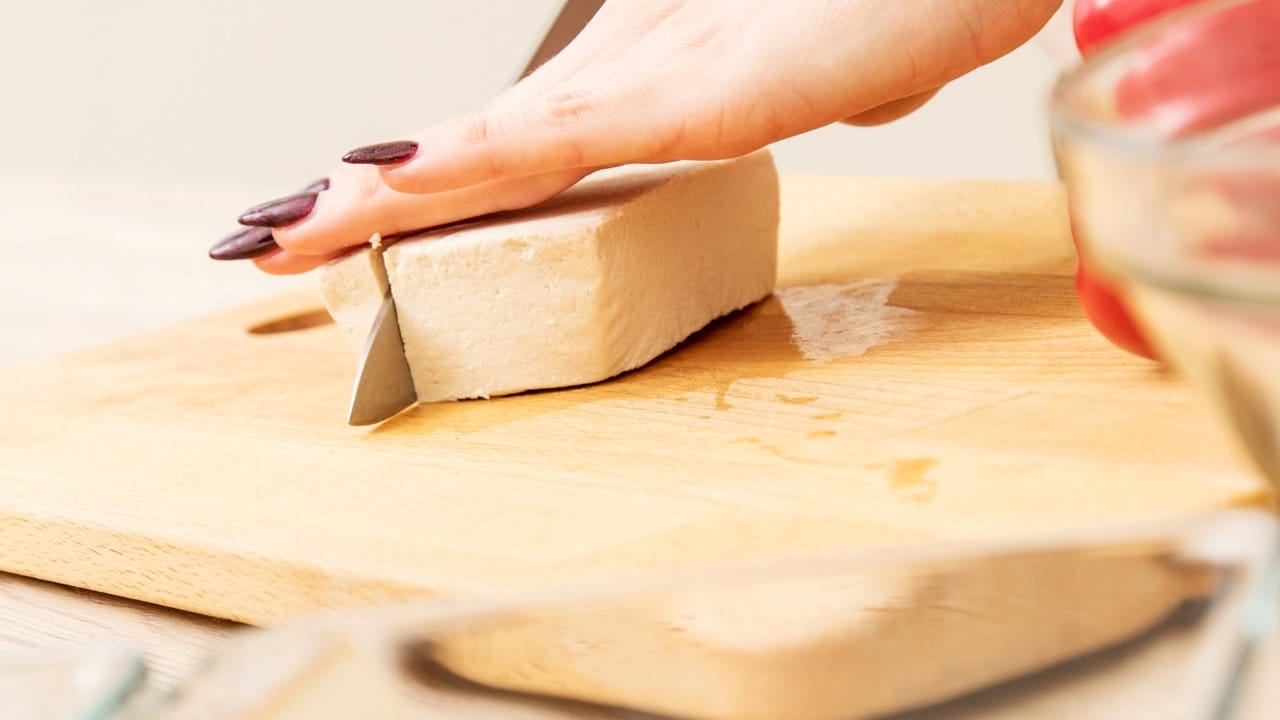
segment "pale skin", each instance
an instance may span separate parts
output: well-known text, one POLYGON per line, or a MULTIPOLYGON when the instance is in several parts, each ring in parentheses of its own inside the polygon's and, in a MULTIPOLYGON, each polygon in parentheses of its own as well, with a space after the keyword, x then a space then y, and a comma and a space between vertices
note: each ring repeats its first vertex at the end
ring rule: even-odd
POLYGON ((372 233, 393 234, 536 204, 569 187, 593 170, 618 164, 735 157, 795 135, 838 122, 867 126, 891 121, 920 107, 948 82, 1015 49, 1035 34, 1049 19, 1062 0, 609 0, 578 38, 538 70, 473 113, 404 136, 419 143, 419 152, 409 161, 391 166, 341 165, 329 174, 330 184, 307 217, 271 232, 281 249, 253 259, 261 270, 281 274, 305 272, 366 241, 372 233))

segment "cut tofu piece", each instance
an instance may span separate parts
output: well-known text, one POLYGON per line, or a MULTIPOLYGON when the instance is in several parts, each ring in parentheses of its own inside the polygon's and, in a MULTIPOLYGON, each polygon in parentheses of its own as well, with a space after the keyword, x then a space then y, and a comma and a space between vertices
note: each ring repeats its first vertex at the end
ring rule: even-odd
POLYGON ((321 272, 321 288, 330 313, 361 349, 388 281, 394 296, 407 355, 420 402, 484 397, 601 381, 649 362, 713 320, 761 299, 774 289, 779 214, 777 174, 770 155, 763 151, 736 160, 617 168, 599 173, 540 206, 409 237, 379 249, 365 249, 328 265, 321 272))
POLYGON ((357 349, 363 349, 368 334, 388 288, 388 282, 382 252, 380 239, 376 234, 371 241, 374 246, 354 253, 328 265, 320 272, 320 288, 330 314, 338 325, 344 328, 357 349))

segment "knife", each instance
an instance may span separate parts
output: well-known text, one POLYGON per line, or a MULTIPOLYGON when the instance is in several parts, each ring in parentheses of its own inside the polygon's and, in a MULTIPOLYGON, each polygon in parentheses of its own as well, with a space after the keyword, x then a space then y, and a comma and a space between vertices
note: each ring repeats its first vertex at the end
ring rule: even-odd
POLYGON ((366 341, 353 388, 349 411, 348 424, 355 426, 371 425, 391 417, 416 403, 417 395, 401 337, 395 303, 389 285, 366 341))
MULTIPOLYGON (((380 308, 376 315, 365 344, 353 386, 347 422, 352 426, 372 425, 387 419, 417 403, 417 397, 400 330, 394 299, 389 283, 380 308)), ((582 30, 603 4, 605 0, 567 0, 518 79, 524 78, 560 51, 582 30)))

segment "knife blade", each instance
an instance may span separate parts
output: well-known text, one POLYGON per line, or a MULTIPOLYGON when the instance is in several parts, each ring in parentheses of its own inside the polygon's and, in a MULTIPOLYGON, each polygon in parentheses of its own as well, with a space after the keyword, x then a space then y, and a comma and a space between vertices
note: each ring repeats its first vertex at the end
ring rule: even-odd
MULTIPOLYGON (((352 391, 347 423, 354 426, 370 425, 388 419, 416 403, 417 397, 400 330, 394 298, 389 283, 381 306, 374 320, 364 346, 352 391)), ((603 4, 605 0, 567 0, 517 80, 522 79, 561 50, 578 35, 603 4)))
POLYGON ((417 395, 401 337, 394 299, 388 286, 368 337, 356 375, 349 411, 348 424, 355 426, 375 424, 391 417, 417 402, 417 395))

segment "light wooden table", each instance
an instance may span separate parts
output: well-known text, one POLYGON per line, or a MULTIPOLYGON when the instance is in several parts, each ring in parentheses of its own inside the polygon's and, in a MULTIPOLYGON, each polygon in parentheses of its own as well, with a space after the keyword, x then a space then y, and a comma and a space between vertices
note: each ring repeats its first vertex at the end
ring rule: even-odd
MULTIPOLYGON (((234 188, 175 186, 135 179, 75 179, 30 174, 0 176, 0 244, 6 259, 0 266, 0 367, 27 362, 276 293, 307 281, 264 277, 245 265, 213 265, 203 257, 205 248, 229 229, 234 211, 281 191, 277 188, 234 188)), ((238 626, 234 623, 0 573, 0 656, 47 648, 82 646, 96 640, 124 640, 140 647, 157 682, 166 686, 190 672, 198 661, 238 626)), ((1272 717, 1280 704, 1280 687, 1273 687, 1270 696, 1255 703, 1254 717, 1272 717)), ((1267 651, 1268 667, 1259 673, 1280 675, 1280 643, 1267 651)))
MULTIPOLYGON (((40 359, 280 292, 305 281, 267 277, 242 264, 216 265, 204 258, 206 247, 233 228, 236 211, 288 188, 180 186, 134 178, 78 178, 32 173, 0 175, 0 246, 6 259, 0 263, 0 367, 40 359)), ((40 649, 81 646, 97 640, 114 639, 136 643, 158 682, 169 683, 185 674, 235 627, 233 623, 0 573, 0 656, 40 649)))

